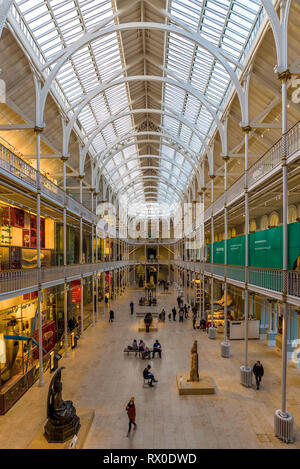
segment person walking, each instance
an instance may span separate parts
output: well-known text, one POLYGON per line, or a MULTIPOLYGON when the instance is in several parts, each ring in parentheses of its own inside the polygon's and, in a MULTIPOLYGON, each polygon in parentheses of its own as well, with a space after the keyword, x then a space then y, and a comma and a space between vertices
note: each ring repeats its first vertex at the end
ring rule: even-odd
POLYGON ((180 308, 179 313, 179 322, 182 322, 183 324, 184 310, 183 308, 180 308))
POLYGON ((172 310, 173 316, 173 321, 176 321, 176 314, 177 314, 175 306, 174 306, 172 310))
POLYGON ((181 299, 179 295, 177 298, 178 309, 179 308, 180 308, 181 303, 181 299))
POLYGON ((187 320, 188 316, 188 308, 186 304, 184 306, 184 316, 187 320))
POLYGON ((196 309, 195 311, 194 309, 192 320, 193 318, 193 329, 196 329, 195 324, 196 326, 197 314, 196 309))
POLYGON ((131 315, 133 315, 134 309, 134 304, 132 300, 130 304, 131 315))
POLYGON ((136 415, 136 409, 134 401, 134 397, 131 397, 131 398, 126 407, 127 414, 129 419, 129 427, 127 435, 127 437, 129 437, 131 430, 133 424, 134 426, 134 431, 136 430, 137 426, 136 421, 135 423, 136 415))
POLYGON ((257 361, 253 367, 253 374, 255 375, 257 390, 259 390, 259 388, 261 381, 262 377, 264 374, 264 370, 263 366, 259 360, 257 360, 257 361))
POLYGON ((109 322, 113 322, 114 320, 114 311, 112 310, 110 310, 109 315, 109 322))

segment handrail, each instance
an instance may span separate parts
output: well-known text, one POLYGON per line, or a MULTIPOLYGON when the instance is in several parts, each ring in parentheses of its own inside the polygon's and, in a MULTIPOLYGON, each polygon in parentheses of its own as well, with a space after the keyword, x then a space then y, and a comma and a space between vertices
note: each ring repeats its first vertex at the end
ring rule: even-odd
MULTIPOLYGON (((2 144, 0 144, 0 168, 8 172, 24 182, 36 188, 37 182, 37 170, 27 163, 21 158, 16 155, 2 144)), ((40 174, 41 193, 55 199, 60 204, 64 206, 65 202, 67 207, 76 213, 82 213, 83 217, 85 214, 88 221, 92 222, 95 216, 90 210, 67 193, 56 184, 45 176, 44 174, 40 174)))
POLYGON ((65 278, 80 276, 85 276, 116 269, 132 265, 135 262, 128 260, 121 261, 101 262, 86 264, 71 264, 64 266, 53 266, 40 269, 36 268, 24 270, 14 270, 0 271, 0 295, 12 293, 18 295, 20 291, 33 288, 37 288, 38 283, 45 284, 57 281, 57 285, 63 282, 65 278))
MULTIPOLYGON (((273 146, 266 151, 260 158, 249 167, 249 188, 260 180, 263 176, 267 174, 275 168, 278 167, 281 161, 282 137, 276 141, 273 146)), ((289 156, 299 149, 300 149, 300 120, 291 127, 287 133, 287 156, 289 156)), ((244 193, 239 189, 244 187, 244 173, 227 189, 227 205, 236 197, 244 193)), ((220 195, 205 211, 204 219, 207 220, 210 216, 212 209, 214 214, 215 213, 224 207, 224 194, 220 195)))
MULTIPOLYGON (((228 280, 234 281, 245 282, 245 274, 246 270, 244 266, 224 264, 198 263, 191 261, 174 260, 175 265, 184 266, 184 267, 203 272, 207 275, 219 275, 224 277, 226 269, 226 276, 228 280)), ((249 266, 249 285, 251 285, 280 293, 282 292, 283 282, 284 277, 283 276, 284 271, 281 269, 261 267, 249 266)), ((300 296, 300 271, 288 270, 287 273, 287 291, 288 295, 299 298, 300 296)))

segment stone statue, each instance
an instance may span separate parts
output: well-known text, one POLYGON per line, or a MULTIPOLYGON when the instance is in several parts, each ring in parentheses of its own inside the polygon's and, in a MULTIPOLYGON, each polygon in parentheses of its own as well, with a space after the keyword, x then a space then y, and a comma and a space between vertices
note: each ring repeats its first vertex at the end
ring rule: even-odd
POLYGON ((144 318, 144 322, 146 327, 146 332, 149 332, 150 328, 151 325, 153 320, 152 315, 150 312, 146 314, 144 318))
POLYGON ((49 387, 47 403, 47 417, 48 419, 44 429, 44 435, 48 442, 64 442, 72 438, 76 434, 77 434, 80 428, 80 419, 76 414, 76 410, 71 401, 64 401, 62 397, 62 388, 61 373, 64 367, 59 367, 55 373, 52 379, 49 387))
POLYGON ((191 350, 191 354, 190 357, 191 359, 190 364, 191 362, 190 371, 190 376, 188 380, 188 382, 194 382, 199 381, 198 362, 198 361, 197 340, 195 340, 191 350))

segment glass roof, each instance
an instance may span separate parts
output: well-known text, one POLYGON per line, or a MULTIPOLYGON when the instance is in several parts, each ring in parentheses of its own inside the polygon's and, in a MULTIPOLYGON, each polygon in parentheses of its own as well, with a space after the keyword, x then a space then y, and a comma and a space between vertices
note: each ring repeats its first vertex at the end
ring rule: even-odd
MULTIPOLYGON (((17 0, 16 4, 36 40, 45 59, 49 60, 58 52, 76 40, 86 32, 90 31, 99 22, 111 17, 113 13, 112 5, 110 0, 99 1, 91 0, 17 0)), ((101 83, 105 83, 115 78, 125 76, 121 51, 117 34, 114 33, 94 41, 73 54, 71 58, 61 69, 57 77, 57 82, 64 94, 69 105, 75 110, 83 95, 89 92, 101 83)), ((95 97, 79 114, 78 121, 84 134, 88 136, 103 121, 116 114, 130 110, 128 91, 124 83, 109 89, 95 97)), ((132 127, 132 121, 130 116, 125 116, 106 126, 94 139, 92 143, 94 153, 97 154, 104 150, 119 137, 128 133, 132 127)), ((128 183, 141 174, 138 161, 133 172, 125 165, 115 174, 112 183, 120 178, 122 183, 128 183)), ((110 179, 108 170, 125 160, 138 150, 132 146, 130 150, 122 152, 113 159, 109 168, 104 168, 104 175, 110 179)), ((114 24, 113 20, 107 24, 114 24)))
MULTIPOLYGON (((227 52, 236 60, 242 62, 245 50, 252 41, 257 30, 256 26, 262 16, 262 8, 259 0, 204 0, 169 0, 169 11, 172 16, 169 24, 181 25, 201 34, 202 37, 227 52)), ((231 86, 230 76, 220 63, 208 52, 201 47, 171 32, 168 36, 165 58, 166 76, 190 84, 207 98, 216 111, 217 115, 221 114, 223 105, 231 86)), ((169 84, 164 85, 164 106, 166 110, 173 109, 177 114, 182 115, 192 122, 208 140, 215 128, 213 118, 209 111, 193 96, 183 90, 169 84)), ((165 115, 162 120, 162 126, 185 142, 188 146, 201 155, 204 151, 203 145, 193 130, 182 124, 174 118, 165 115)), ((174 158, 178 157, 174 151, 174 158)))
MULTIPOLYGON (((167 22, 200 33, 202 37, 214 44, 241 63, 254 38, 263 15, 260 0, 166 0, 166 9, 169 13, 167 22)), ((118 21, 114 16, 116 4, 108 0, 15 0, 15 4, 33 37, 45 62, 104 20, 110 25, 118 21)), ((143 212, 145 206, 151 207, 151 214, 156 206, 151 198, 156 202, 174 207, 179 200, 179 193, 186 189, 195 171, 183 151, 168 147, 162 138, 158 154, 162 157, 157 172, 162 178, 153 180, 154 192, 146 196, 145 182, 140 178, 145 174, 138 156, 140 150, 137 140, 132 138, 133 145, 122 149, 111 158, 104 169, 104 174, 117 192, 124 186, 127 200, 135 199, 137 207, 143 212)), ((56 83, 62 92, 69 107, 69 116, 76 110, 83 96, 101 83, 106 83, 117 78, 126 77, 126 59, 120 34, 113 33, 96 40, 77 51, 64 65, 57 76, 56 83)), ((206 97, 216 112, 220 116, 231 86, 230 77, 223 67, 209 52, 190 41, 172 32, 165 35, 166 44, 160 45, 164 52, 163 74, 170 79, 189 84, 206 97)), ((160 130, 181 141, 197 155, 201 155, 205 150, 199 136, 208 141, 214 130, 213 117, 207 109, 196 97, 174 85, 167 83, 163 85, 163 98, 162 107, 168 114, 161 117, 160 130), (178 115, 191 123, 191 127, 178 120, 178 115)), ((128 135, 135 130, 134 117, 126 114, 132 107, 129 85, 119 84, 99 94, 80 112, 77 121, 87 140, 95 129, 111 116, 120 114, 120 118, 102 128, 92 142, 92 154, 100 157, 102 152, 122 136, 128 135)))

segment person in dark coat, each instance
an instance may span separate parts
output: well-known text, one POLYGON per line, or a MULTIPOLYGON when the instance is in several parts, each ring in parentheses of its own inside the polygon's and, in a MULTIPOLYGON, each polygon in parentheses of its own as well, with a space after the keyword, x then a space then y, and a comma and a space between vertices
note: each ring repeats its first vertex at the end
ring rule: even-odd
POLYGON ((133 315, 134 309, 134 303, 131 301, 130 305, 131 315, 133 315))
POLYGON ((109 322, 113 322, 114 320, 114 311, 112 310, 110 310, 109 315, 109 322))
POLYGON ((143 370, 143 374, 144 380, 149 380, 149 383, 148 383, 150 387, 153 387, 153 382, 158 382, 155 378, 152 372, 151 371, 151 365, 149 365, 143 370))
POLYGON ((264 374, 264 370, 263 366, 259 360, 257 360, 257 361, 253 367, 253 373, 255 376, 257 388, 258 391, 261 381, 262 377, 264 374))
POLYGON ((132 425, 134 425, 134 431, 136 430, 137 426, 136 421, 135 423, 136 415, 136 409, 134 401, 134 397, 131 397, 131 398, 126 407, 127 414, 129 419, 129 428, 128 430, 127 437, 129 437, 132 425))
POLYGON ((177 315, 176 309, 174 306, 172 310, 173 316, 173 321, 176 321, 176 313, 177 315))

